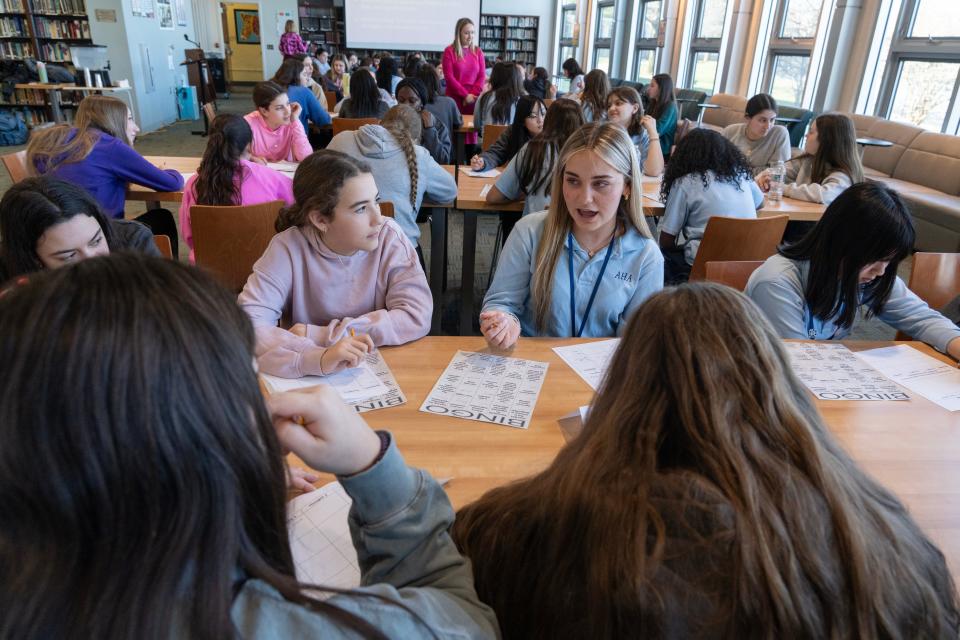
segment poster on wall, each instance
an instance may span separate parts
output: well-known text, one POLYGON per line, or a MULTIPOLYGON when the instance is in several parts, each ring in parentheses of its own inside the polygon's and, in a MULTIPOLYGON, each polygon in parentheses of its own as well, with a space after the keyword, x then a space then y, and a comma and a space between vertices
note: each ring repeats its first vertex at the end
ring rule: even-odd
POLYGON ((183 27, 187 27, 187 21, 185 5, 185 0, 174 0, 174 9, 175 9, 177 25, 183 27))
POLYGON ((236 26, 237 44, 261 44, 258 10, 244 10, 238 9, 234 11, 236 26))
POLYGON ((156 17, 154 2, 154 0, 132 0, 132 15, 136 17, 152 18, 156 17))
POLYGON ((173 12, 170 0, 157 0, 157 10, 159 17, 160 28, 166 30, 173 30, 174 24, 173 12))

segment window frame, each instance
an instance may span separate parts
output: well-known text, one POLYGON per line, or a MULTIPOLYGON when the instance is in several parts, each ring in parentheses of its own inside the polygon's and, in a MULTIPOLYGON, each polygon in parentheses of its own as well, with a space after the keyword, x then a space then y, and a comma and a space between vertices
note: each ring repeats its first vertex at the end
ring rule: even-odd
POLYGON ((611 72, 611 68, 613 61, 613 44, 615 39, 616 25, 616 0, 601 0, 597 2, 594 14, 595 16, 593 32, 594 36, 591 51, 591 61, 590 68, 600 68, 597 63, 599 50, 606 48, 608 64, 606 69, 601 69, 610 76, 611 72), (601 14, 604 9, 608 9, 612 10, 614 19, 614 24, 609 37, 600 38, 601 18, 601 14))
POLYGON ((576 39, 577 7, 576 2, 568 2, 560 6, 560 16, 558 33, 559 37, 556 52, 557 57, 556 68, 556 73, 559 77, 563 75, 562 64, 567 58, 562 56, 562 52, 564 48, 571 48, 573 53, 570 57, 576 58, 579 47, 576 39), (574 19, 574 37, 569 38, 565 38, 563 32, 564 14, 572 11, 574 19))
POLYGON ((695 12, 688 48, 685 85, 693 89, 697 57, 697 53, 713 53, 717 55, 718 62, 717 69, 711 88, 707 93, 712 93, 717 83, 717 79, 723 59, 721 51, 724 36, 727 30, 726 18, 731 0, 724 0, 724 22, 720 36, 715 38, 703 38, 699 36, 706 5, 711 0, 696 0, 695 12))
POLYGON ((660 49, 658 45, 659 25, 662 19, 665 0, 639 0, 638 4, 639 8, 636 19, 636 36, 634 45, 632 73, 634 82, 648 82, 653 78, 640 78, 639 73, 641 52, 649 51, 653 53, 653 76, 657 73, 658 65, 660 58, 660 49), (643 26, 646 6, 658 2, 660 6, 658 13, 657 28, 652 37, 643 38, 643 26))
POLYGON ((807 108, 812 99, 811 82, 811 72, 814 67, 814 51, 816 46, 817 34, 821 31, 823 15, 823 2, 821 2, 821 14, 812 37, 796 38, 781 36, 787 16, 789 0, 775 0, 777 4, 775 8, 768 39, 760 88, 761 92, 772 95, 776 61, 779 56, 797 56, 806 57, 808 61, 807 72, 799 103, 791 106, 807 108))

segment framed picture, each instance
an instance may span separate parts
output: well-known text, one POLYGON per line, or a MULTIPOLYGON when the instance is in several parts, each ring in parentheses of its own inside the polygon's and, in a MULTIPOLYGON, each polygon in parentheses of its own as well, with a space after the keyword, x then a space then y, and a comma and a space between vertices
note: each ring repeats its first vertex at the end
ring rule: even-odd
POLYGON ((261 42, 259 17, 258 10, 244 10, 238 9, 234 11, 236 28, 236 36, 238 44, 260 44, 261 42))
POLYGON ((157 0, 156 6, 159 17, 160 29, 171 30, 174 28, 174 18, 170 0, 157 0))

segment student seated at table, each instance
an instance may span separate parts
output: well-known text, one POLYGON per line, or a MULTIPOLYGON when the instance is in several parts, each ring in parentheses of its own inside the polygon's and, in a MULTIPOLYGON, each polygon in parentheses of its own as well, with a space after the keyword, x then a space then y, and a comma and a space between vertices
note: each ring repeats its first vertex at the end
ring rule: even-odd
POLYGON ((304 128, 299 119, 301 106, 295 102, 291 103, 286 90, 275 82, 267 81, 255 84, 252 95, 256 110, 244 116, 251 128, 253 135, 251 150, 252 157, 259 162, 301 161, 310 155, 313 151, 304 128))
POLYGON ((663 287, 663 258, 653 241, 643 213, 641 176, 633 144, 623 128, 609 123, 588 123, 576 131, 561 149, 552 187, 553 198, 549 210, 524 216, 514 228, 505 245, 492 284, 485 297, 480 320, 481 331, 492 347, 511 348, 521 336, 608 337, 621 335, 631 314, 647 297, 663 287))
POLYGON ((297 103, 300 107, 298 116, 305 132, 310 132, 309 122, 319 126, 329 125, 331 121, 330 115, 310 90, 303 83, 304 79, 304 65, 302 61, 290 56, 284 61, 271 80, 286 90, 290 103, 297 103))
POLYGON ((290 57, 301 61, 303 67, 300 82, 300 84, 310 90, 310 91, 318 101, 323 109, 329 113, 332 106, 327 104, 324 87, 314 79, 314 74, 315 70, 314 59, 305 54, 296 54, 290 57))
POLYGON ((257 204, 281 199, 288 205, 293 204, 292 178, 284 174, 250 160, 250 147, 252 140, 252 132, 248 123, 241 115, 221 114, 216 117, 211 125, 206 148, 196 174, 191 177, 186 184, 179 212, 181 234, 190 249, 190 261, 194 260, 191 212, 192 205, 232 206, 257 204))
POLYGON ((677 107, 674 91, 674 83, 672 77, 668 74, 657 74, 652 79, 646 90, 649 101, 648 113, 656 120, 662 154, 665 161, 669 159, 676 132, 679 111, 677 107))
POLYGON ((723 136, 735 144, 743 153, 750 163, 754 176, 778 161, 786 163, 791 158, 791 148, 788 130, 784 126, 775 124, 778 110, 777 103, 771 95, 761 93, 753 96, 746 103, 744 122, 732 124, 723 129, 723 136))
POLYGON ((473 156, 470 162, 471 168, 475 171, 487 171, 507 164, 527 142, 542 131, 547 108, 542 100, 534 96, 522 96, 518 101, 513 122, 491 145, 486 151, 473 156))
POLYGON ((362 68, 352 75, 350 81, 350 91, 351 97, 345 99, 338 105, 338 113, 340 118, 373 118, 382 119, 391 106, 382 97, 372 74, 362 68))
POLYGON ((557 88, 550 80, 550 75, 546 68, 542 67, 536 67, 524 81, 523 84, 525 91, 530 95, 538 97, 542 99, 555 99, 557 96, 557 88))
POLYGON ((504 639, 573 638, 770 638, 957 637, 960 602, 944 558, 896 497, 859 468, 830 434, 807 389, 791 370, 789 355, 762 313, 743 295, 719 284, 699 283, 662 290, 648 299, 632 317, 581 430, 542 473, 491 491, 458 512, 452 533, 460 549, 471 561, 479 597, 494 607, 504 639))
POLYGON ((455 516, 443 489, 428 473, 408 467, 389 432, 375 432, 328 387, 273 395, 265 403, 252 365, 254 333, 232 296, 202 271, 172 261, 119 255, 93 259, 39 276, 0 297, 0 413, 4 443, 0 450, 0 626, 6 638, 226 638, 433 637, 494 638, 496 622, 491 609, 478 601, 469 568, 447 533, 455 516), (364 586, 332 590, 297 580, 287 524, 286 451, 316 469, 335 474, 352 501, 349 521, 364 586))
POLYGON ((638 160, 645 176, 658 177, 663 173, 664 163, 663 155, 659 143, 651 146, 650 142, 659 142, 655 119, 644 113, 641 96, 633 87, 622 86, 612 89, 607 96, 606 116, 608 120, 625 128, 630 136, 637 150, 638 160))
POLYGON ((293 184, 296 203, 282 211, 276 223, 278 233, 256 264, 238 300, 253 322, 257 336, 257 355, 260 371, 291 379, 308 375, 328 375, 359 364, 367 352, 378 346, 403 344, 421 338, 429 332, 433 305, 430 290, 414 249, 397 223, 380 215, 380 195, 369 164, 336 151, 326 150, 313 154, 298 167, 293 184), (281 319, 293 325, 290 332, 277 326, 281 319))
POLYGON ((514 121, 517 102, 524 93, 521 79, 517 73, 514 65, 503 62, 499 62, 494 65, 489 81, 490 88, 478 97, 474 118, 474 128, 482 139, 483 133, 483 128, 486 124, 509 125, 514 121))
MULTIPOLYGON (((844 114, 829 113, 818 116, 811 124, 806 136, 805 153, 787 162, 783 196, 818 203, 829 204, 848 187, 865 179, 856 141, 856 132, 852 120, 844 114)), ((757 181, 764 193, 770 190, 770 175, 767 169, 757 176, 757 181)))
POLYGON ((423 82, 427 92, 427 99, 424 104, 424 108, 432 113, 436 117, 442 121, 453 139, 457 129, 463 127, 463 119, 456 102, 443 93, 440 80, 440 68, 428 63, 425 63, 418 68, 417 78, 423 82))
POLYGON ((442 121, 438 119, 429 111, 424 108, 427 97, 427 92, 422 82, 414 77, 402 79, 396 86, 396 95, 398 104, 404 104, 411 108, 420 115, 422 122, 422 136, 420 144, 430 152, 431 157, 439 164, 450 164, 452 153, 452 144, 450 135, 442 121))
POLYGON ((576 98, 582 109, 585 122, 591 122, 597 120, 604 120, 606 116, 607 104, 607 97, 611 88, 607 74, 602 70, 594 69, 585 75, 583 91, 576 98))
MULTIPOLYGON (((49 175, 79 185, 89 192, 109 217, 120 219, 124 217, 126 194, 130 183, 160 191, 181 191, 184 183, 183 176, 177 170, 157 168, 132 148, 139 129, 130 110, 122 100, 109 96, 91 95, 83 99, 78 106, 74 125, 64 124, 33 131, 27 149, 27 165, 34 168, 38 175, 49 175)), ((177 231, 173 215, 168 209, 149 210, 136 218, 155 233, 170 236, 175 256, 177 249, 177 231)))
POLYGON ((376 80, 377 86, 390 94, 391 96, 396 97, 396 87, 401 79, 398 60, 392 56, 388 55, 381 58, 380 63, 376 69, 376 80))
POLYGON ((765 313, 781 337, 817 340, 840 340, 849 335, 860 312, 876 317, 893 327, 960 360, 960 328, 928 305, 907 288, 897 274, 898 265, 912 250, 915 237, 913 222, 905 204, 895 191, 875 183, 859 183, 847 189, 832 202, 814 228, 798 242, 783 247, 752 274, 745 291, 765 313))
POLYGON ((328 148, 362 160, 370 166, 378 186, 380 199, 394 203, 394 219, 416 247, 421 233, 416 221, 422 202, 446 203, 457 199, 457 186, 453 176, 440 166, 420 144, 422 137, 422 118, 407 105, 398 105, 389 110, 380 125, 366 125, 355 131, 344 131, 335 136, 328 148))
POLYGON ((347 69, 347 59, 341 54, 336 54, 331 61, 331 68, 321 77, 326 90, 334 92, 337 102, 350 95, 349 84, 351 75, 347 69))
MULTIPOLYGON (((497 204, 513 201, 524 197, 523 216, 549 208, 555 166, 564 143, 584 124, 582 111, 573 100, 558 100, 552 104, 543 120, 542 132, 534 137, 522 147, 510 162, 486 196, 486 203, 497 204)), ((504 229, 504 236, 509 236, 513 223, 509 229, 504 229)), ((511 221, 517 219, 513 214, 511 221)))
POLYGON ((53 269, 87 258, 108 254, 112 251, 130 250, 156 256, 160 255, 149 228, 137 221, 108 218, 87 191, 74 184, 48 176, 24 179, 10 187, 0 202, 0 284, 18 276, 46 269, 53 269))
POLYGON ((749 162, 735 145, 718 133, 707 129, 694 129, 687 134, 677 146, 668 165, 661 185, 660 198, 666 204, 660 225, 659 244, 664 254, 666 284, 676 284, 687 280, 708 221, 713 216, 744 218, 756 218, 756 212, 763 204, 763 195, 754 181, 749 162))

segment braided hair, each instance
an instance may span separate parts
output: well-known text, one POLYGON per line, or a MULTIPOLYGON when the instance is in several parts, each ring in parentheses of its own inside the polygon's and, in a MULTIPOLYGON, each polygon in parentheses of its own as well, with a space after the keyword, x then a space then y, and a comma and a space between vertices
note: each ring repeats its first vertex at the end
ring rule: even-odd
POLYGON ((417 210, 417 201, 419 170, 416 154, 416 145, 420 142, 422 135, 422 121, 420 115, 408 105, 398 105, 391 108, 382 119, 381 124, 395 139, 403 151, 406 157, 410 179, 410 202, 413 209, 417 210))

